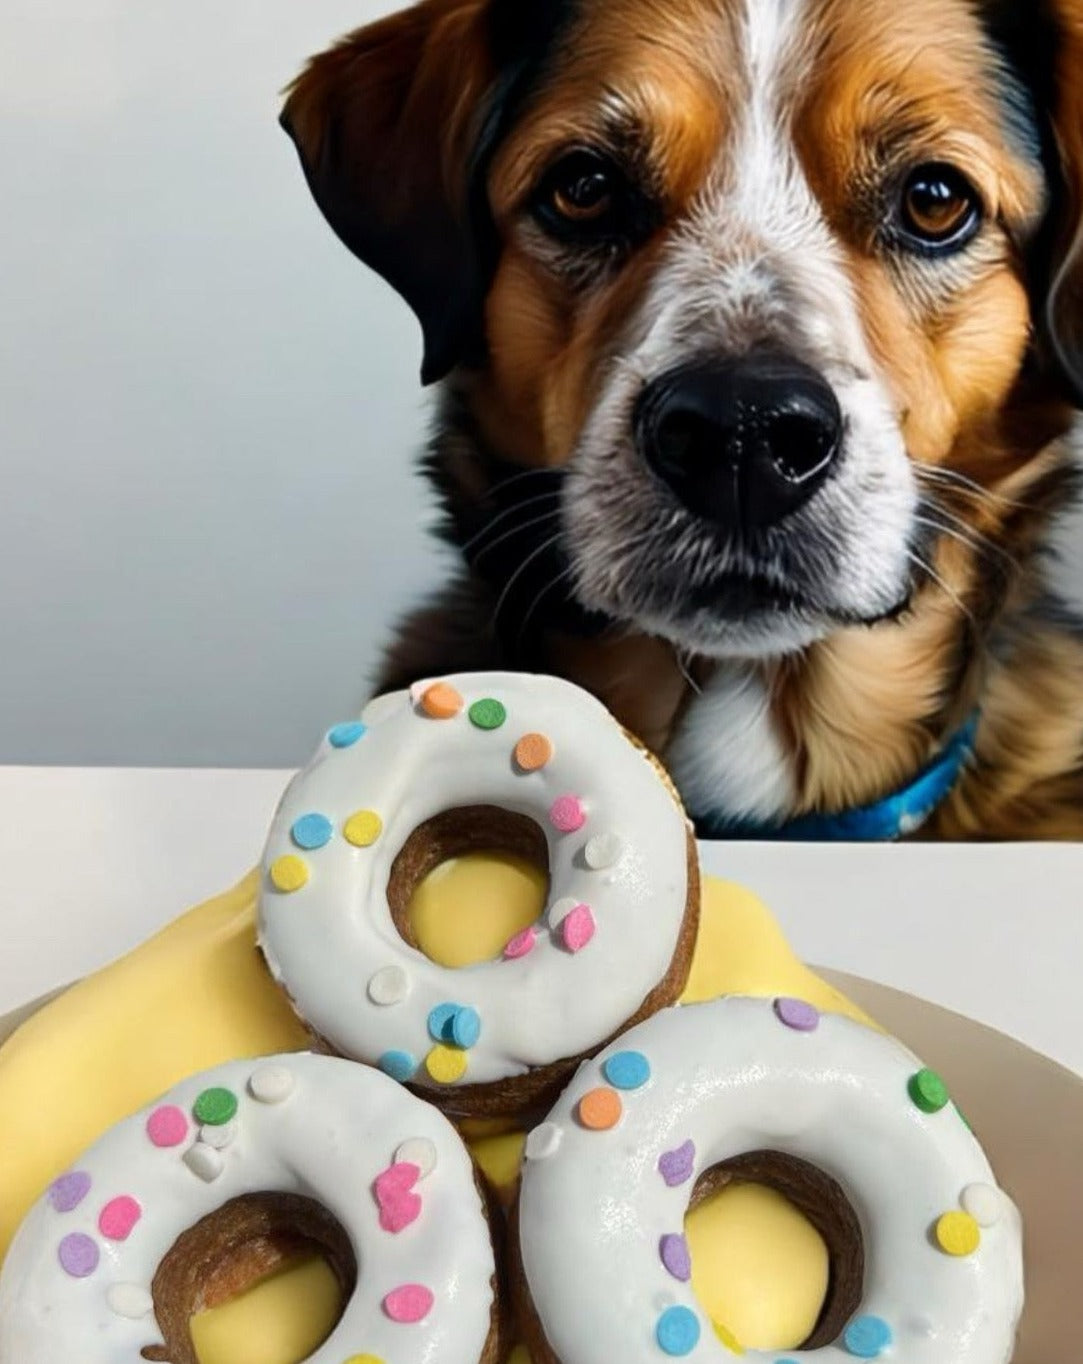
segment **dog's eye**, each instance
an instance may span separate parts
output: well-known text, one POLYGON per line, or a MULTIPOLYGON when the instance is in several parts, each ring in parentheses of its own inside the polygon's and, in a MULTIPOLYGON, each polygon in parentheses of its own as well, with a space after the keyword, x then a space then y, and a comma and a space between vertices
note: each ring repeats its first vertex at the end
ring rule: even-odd
POLYGON ((539 185, 534 202, 534 213, 544 228, 557 237, 573 242, 601 242, 635 236, 635 222, 638 216, 638 199, 635 191, 618 165, 602 153, 584 149, 568 153, 549 169, 539 185))
POLYGON ((982 221, 982 205, 977 192, 961 172, 945 163, 930 163, 913 170, 904 184, 901 208, 901 225, 907 237, 923 248, 941 251, 960 248, 972 239, 982 221))

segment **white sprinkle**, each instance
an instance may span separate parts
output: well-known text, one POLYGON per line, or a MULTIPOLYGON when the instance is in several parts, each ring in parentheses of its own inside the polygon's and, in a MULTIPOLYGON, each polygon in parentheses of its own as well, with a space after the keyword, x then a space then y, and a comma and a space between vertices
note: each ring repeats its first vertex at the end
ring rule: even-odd
POLYGON ((399 1145, 394 1154, 394 1164, 409 1163, 418 1167, 421 1179, 427 1177, 437 1165, 438 1156, 435 1144, 427 1138, 412 1138, 399 1145))
POLYGON ((1003 1218, 1005 1209, 1005 1197, 999 1189, 985 1183, 975 1183, 965 1189, 961 1197, 961 1207, 984 1229, 995 1225, 1003 1218))
POLYGON ((577 908, 581 901, 573 897, 564 897, 553 903, 548 912, 548 921, 551 929, 557 929, 563 921, 573 910, 577 908))
POLYGON ((584 859, 591 870, 598 871, 609 869, 619 861, 623 851, 623 842, 618 834, 611 832, 604 832, 595 835, 589 839, 584 850, 584 859))
POLYGON ((119 1283, 111 1286, 106 1293, 107 1304, 114 1314, 128 1319, 137 1320, 149 1315, 153 1309, 153 1299, 143 1286, 129 1283, 119 1283))
POLYGON ((535 1160, 547 1159, 555 1155, 559 1148, 563 1137, 562 1129, 554 1123, 546 1122, 534 1128, 527 1136, 525 1147, 525 1154, 528 1159, 535 1160))
POLYGON ((272 1064, 259 1067, 250 1077, 248 1088, 253 1098, 262 1103, 271 1104, 281 1103, 294 1091, 295 1079, 292 1071, 285 1066, 272 1064))
POLYGON ((218 1125, 203 1125, 200 1129, 198 1140, 216 1150, 223 1150, 230 1146, 237 1136, 238 1128, 235 1120, 231 1120, 224 1124, 218 1125))
POLYGON ((211 1183, 220 1176, 224 1168, 224 1159, 218 1151, 201 1142, 196 1142, 183 1156, 184 1162, 192 1172, 207 1183, 211 1183))
POLYGON ((391 965, 381 969, 372 976, 368 983, 367 992, 371 1001, 380 1006, 391 1006, 402 1002, 410 994, 410 979, 405 969, 398 965, 391 965))

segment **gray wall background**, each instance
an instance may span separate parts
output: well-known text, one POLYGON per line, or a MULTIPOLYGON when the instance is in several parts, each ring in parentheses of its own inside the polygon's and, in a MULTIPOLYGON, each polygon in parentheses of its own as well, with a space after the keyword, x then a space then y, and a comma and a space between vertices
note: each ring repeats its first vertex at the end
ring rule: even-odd
POLYGON ((407 309, 336 242, 310 201, 291 146, 276 124, 279 91, 306 57, 346 30, 398 5, 392 0, 194 0, 165 4, 111 0, 0 0, 0 762, 284 766, 302 762, 327 723, 356 711, 391 620, 446 570, 425 532, 427 498, 411 467, 425 428, 418 330, 407 309))

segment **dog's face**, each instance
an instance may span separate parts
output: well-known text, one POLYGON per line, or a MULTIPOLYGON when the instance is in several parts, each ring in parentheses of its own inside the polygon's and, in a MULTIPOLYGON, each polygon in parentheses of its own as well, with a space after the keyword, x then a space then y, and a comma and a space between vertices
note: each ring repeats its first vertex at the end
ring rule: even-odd
MULTIPOLYGON (((973 482, 1008 505, 1042 468, 1038 453, 1081 370, 1078 235, 1083 109, 1083 1, 910 0, 536 0, 525 19, 521 0, 430 0, 319 57, 296 85, 285 114, 320 205, 347 243, 402 290, 425 324, 430 378, 453 368, 487 445, 522 466, 564 470, 558 534, 580 604, 667 638, 686 651, 722 657, 787 654, 845 625, 874 623, 902 612, 959 515, 935 494, 973 482)), ((960 515, 967 527, 990 517, 994 502, 960 515)))

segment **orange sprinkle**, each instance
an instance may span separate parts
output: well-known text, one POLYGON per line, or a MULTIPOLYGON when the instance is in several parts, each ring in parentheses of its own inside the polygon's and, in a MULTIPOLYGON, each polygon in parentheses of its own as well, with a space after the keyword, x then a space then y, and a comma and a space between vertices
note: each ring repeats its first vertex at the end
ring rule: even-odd
POLYGON ((529 733, 519 740, 514 751, 515 760, 521 771, 530 772, 540 770, 550 762, 554 753, 553 743, 546 735, 539 733, 529 733))
POLYGON ((608 1130, 616 1126, 622 1114, 622 1105, 620 1097, 615 1090, 607 1088, 599 1088, 591 1091, 582 1098, 578 1107, 578 1115, 580 1123, 589 1130, 598 1131, 608 1130))
POLYGON ((422 695, 420 701, 421 710, 431 719, 450 719, 458 715, 463 710, 464 702, 460 693, 448 684, 441 682, 428 687, 422 695))

